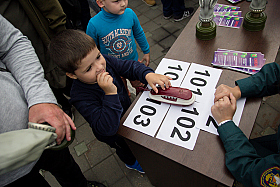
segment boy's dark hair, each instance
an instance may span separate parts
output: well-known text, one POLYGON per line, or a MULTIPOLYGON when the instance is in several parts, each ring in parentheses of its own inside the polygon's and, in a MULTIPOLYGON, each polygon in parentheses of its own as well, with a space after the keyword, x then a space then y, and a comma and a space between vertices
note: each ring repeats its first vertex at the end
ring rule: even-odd
POLYGON ((77 70, 78 66, 81 62, 81 60, 87 56, 89 52, 93 50, 96 46, 96 45, 94 41, 90 36, 85 33, 81 31, 71 29, 67 29, 61 32, 52 39, 49 45, 49 53, 51 60, 59 66, 63 71, 74 74, 74 71, 77 70))

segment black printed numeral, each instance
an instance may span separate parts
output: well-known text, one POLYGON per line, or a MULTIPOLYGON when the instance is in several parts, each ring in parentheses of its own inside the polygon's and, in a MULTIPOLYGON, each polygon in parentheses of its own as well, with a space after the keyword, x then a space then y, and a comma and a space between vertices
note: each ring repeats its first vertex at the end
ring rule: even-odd
POLYGON ((209 127, 211 123, 216 127, 214 128, 218 128, 218 125, 215 120, 212 116, 209 116, 207 120, 206 125, 207 126, 209 127))
MULTIPOLYGON (((205 80, 206 79, 200 78, 195 77, 191 79, 190 82, 193 85, 199 87, 203 87, 207 85, 207 81, 205 80)), ((205 72, 201 72, 195 71, 195 75, 196 74, 205 76, 210 77, 210 75, 208 71, 206 69, 205 72)), ((191 90, 194 94, 199 95, 201 96, 202 94, 201 90, 198 87, 196 91, 192 90, 191 90)))
MULTIPOLYGON (((179 76, 177 73, 171 72, 167 72, 163 74, 165 75, 169 75, 172 79, 172 80, 176 80, 180 77, 179 76)), ((175 70, 182 71, 183 70, 181 66, 179 64, 178 67, 168 66, 169 69, 174 69, 175 70)))
POLYGON ((169 69, 174 69, 180 71, 182 71, 182 69, 180 65, 177 66, 179 67, 176 67, 168 66, 169 69))
POLYGON ((173 139, 176 133, 180 139, 180 140, 184 141, 188 141, 190 139, 191 135, 189 131, 186 131, 186 133, 187 137, 184 138, 181 134, 178 128, 174 127, 173 131, 172 132, 171 136, 173 139))
MULTIPOLYGON (((143 115, 148 116, 152 116, 156 114, 156 108, 153 107, 149 105, 143 105, 142 107, 141 105, 140 111, 143 115)), ((144 127, 148 127, 146 126, 150 125, 150 121, 151 122, 149 118, 146 118, 146 120, 140 119, 142 116, 140 114, 136 116, 135 116, 133 120, 134 124, 143 126, 144 127), (140 120, 138 121, 139 118, 140 120)), ((161 102, 148 98, 146 98, 146 101, 159 105, 161 105, 161 102)))
POLYGON ((165 75, 169 75, 172 79, 173 80, 177 80, 179 77, 179 75, 173 72, 167 72, 163 74, 165 75))
POLYGON ((182 109, 181 112, 190 113, 190 114, 199 115, 199 114, 196 108, 193 108, 193 111, 185 109, 182 109))
POLYGON ((196 74, 202 75, 210 77, 210 75, 208 71, 206 69, 204 74, 204 72, 201 72, 195 71, 196 74))
MULTIPOLYGON (((185 128, 193 128, 195 125, 195 121, 192 119, 188 117, 179 117, 177 120, 177 124, 182 127, 185 128), (185 121, 185 123, 182 122, 185 121), (190 124, 187 124, 188 123, 190 124)), ((174 127, 172 132, 170 136, 170 137, 174 138, 175 134, 177 134, 177 135, 181 141, 188 141, 191 137, 191 133, 188 131, 186 131, 186 133, 187 137, 183 137, 180 131, 177 127, 174 127)), ((187 113, 195 115, 199 115, 199 113, 196 108, 193 108, 193 110, 181 109, 181 112, 187 113)))

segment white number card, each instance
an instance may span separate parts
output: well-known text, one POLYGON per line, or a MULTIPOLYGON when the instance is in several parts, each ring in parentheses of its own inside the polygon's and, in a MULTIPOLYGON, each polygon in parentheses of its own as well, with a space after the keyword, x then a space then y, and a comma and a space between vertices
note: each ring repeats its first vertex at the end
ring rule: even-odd
MULTIPOLYGON (((217 128, 218 128, 218 124, 213 117, 211 113, 211 108, 214 104, 214 93, 212 97, 212 98, 209 99, 207 105, 206 103, 207 107, 205 108, 205 112, 207 112, 206 116, 206 120, 204 117, 204 121, 202 121, 199 123, 198 123, 197 127, 207 132, 218 135, 217 128)), ((245 105, 246 99, 247 98, 240 98, 237 102, 236 104, 237 108, 235 113, 233 117, 233 120, 236 125, 239 126, 239 124, 242 114, 245 105)))
POLYGON ((149 98, 149 91, 144 91, 135 105, 128 116, 123 125, 146 134, 154 137, 162 121, 170 106, 169 104, 162 103, 158 101, 153 100, 149 98))
POLYGON ((188 70, 190 63, 181 61, 164 58, 163 58, 161 62, 159 64, 155 72, 159 74, 165 75, 171 77, 172 79, 170 82, 173 87, 180 87, 180 86, 185 75, 188 70))
POLYGON ((198 103, 194 103, 190 106, 184 107, 182 107, 171 105, 170 109, 167 114, 167 115, 164 120, 156 137, 157 138, 168 142, 188 149, 193 150, 197 138, 199 133, 199 129, 195 127, 197 125, 196 121, 198 121, 200 114, 199 116, 199 111, 196 109, 199 108, 198 103))
POLYGON ((181 88, 186 88, 192 91, 196 96, 196 101, 199 102, 209 96, 209 90, 211 90, 215 89, 215 87, 218 81, 221 74, 222 70, 209 67, 193 63, 192 63, 189 69, 185 78, 182 83, 181 88))

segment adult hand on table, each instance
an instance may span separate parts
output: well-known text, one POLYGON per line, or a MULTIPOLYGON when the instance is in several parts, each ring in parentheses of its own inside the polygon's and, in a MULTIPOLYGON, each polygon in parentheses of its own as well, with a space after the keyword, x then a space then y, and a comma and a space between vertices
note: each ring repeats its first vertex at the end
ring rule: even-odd
POLYGON ((215 102, 213 106, 211 107, 211 111, 213 116, 218 123, 219 124, 224 121, 227 120, 232 120, 235 112, 236 110, 236 100, 232 93, 231 94, 230 92, 229 97, 225 96, 216 101, 215 102))
POLYGON ((241 96, 241 92, 239 86, 236 86, 233 88, 223 84, 221 84, 221 85, 217 87, 215 94, 214 103, 225 96, 228 97, 230 97, 230 94, 231 92, 237 101, 241 96))
POLYGON ((69 141, 71 140, 71 128, 76 131, 76 128, 73 122, 70 117, 59 108, 56 104, 48 103, 42 103, 31 106, 29 110, 29 121, 35 123, 42 123, 46 122, 56 129, 57 138, 56 141, 58 145, 61 144, 61 143, 65 136, 66 136, 66 140, 69 141))

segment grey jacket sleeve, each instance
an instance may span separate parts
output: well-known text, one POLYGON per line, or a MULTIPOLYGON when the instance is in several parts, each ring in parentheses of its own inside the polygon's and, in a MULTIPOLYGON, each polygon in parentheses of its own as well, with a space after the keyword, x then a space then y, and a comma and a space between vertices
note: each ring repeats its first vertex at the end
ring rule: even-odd
POLYGON ((58 104, 47 82, 44 78, 44 74, 43 69, 35 52, 32 46, 30 41, 17 29, 11 24, 0 14, 0 67, 3 67, 9 70, 18 83, 20 84, 23 90, 28 104, 28 108, 36 104, 41 103, 53 103, 58 104))

